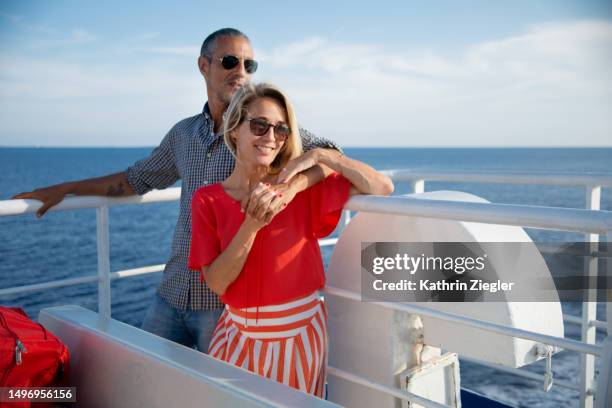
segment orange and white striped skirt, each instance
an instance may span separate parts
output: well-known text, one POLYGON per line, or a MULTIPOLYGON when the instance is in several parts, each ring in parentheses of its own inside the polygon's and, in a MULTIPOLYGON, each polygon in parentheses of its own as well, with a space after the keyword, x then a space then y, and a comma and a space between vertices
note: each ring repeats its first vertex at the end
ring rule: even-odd
POLYGON ((234 308, 227 305, 219 320, 212 337, 208 352, 211 356, 300 390, 323 398, 327 363, 327 335, 326 324, 327 318, 324 305, 316 292, 303 298, 279 305, 244 308, 234 308))

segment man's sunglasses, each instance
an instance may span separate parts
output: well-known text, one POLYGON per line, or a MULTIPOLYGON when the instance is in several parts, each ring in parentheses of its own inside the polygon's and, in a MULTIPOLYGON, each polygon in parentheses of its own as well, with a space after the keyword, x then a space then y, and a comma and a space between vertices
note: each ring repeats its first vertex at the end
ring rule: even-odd
POLYGON ((268 131, 271 126, 274 130, 274 136, 277 141, 285 141, 291 133, 291 130, 287 124, 283 123, 279 123, 275 125, 272 124, 263 118, 247 118, 247 122, 249 120, 250 130, 254 135, 259 137, 265 135, 268 131))
MULTIPOLYGON (((232 55, 226 55, 219 58, 219 60, 224 69, 229 70, 234 69, 240 62, 242 58, 232 55)), ((245 70, 248 74, 252 74, 256 72, 258 65, 257 61, 250 59, 243 59, 244 67, 245 70)))

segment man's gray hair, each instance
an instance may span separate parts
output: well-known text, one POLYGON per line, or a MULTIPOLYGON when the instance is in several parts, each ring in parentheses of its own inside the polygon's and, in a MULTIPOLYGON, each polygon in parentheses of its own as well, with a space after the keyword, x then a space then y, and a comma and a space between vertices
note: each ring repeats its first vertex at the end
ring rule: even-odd
POLYGON ((216 48, 218 37, 242 37, 250 42, 249 38, 245 34, 239 30, 232 28, 223 28, 214 32, 207 36, 202 45, 201 48, 200 56, 208 58, 210 60, 216 48))

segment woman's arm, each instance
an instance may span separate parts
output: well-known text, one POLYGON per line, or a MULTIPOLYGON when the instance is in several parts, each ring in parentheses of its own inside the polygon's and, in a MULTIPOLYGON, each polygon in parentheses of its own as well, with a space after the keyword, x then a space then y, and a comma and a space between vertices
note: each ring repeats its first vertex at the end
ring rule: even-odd
POLYGON ((245 263, 252 246, 258 230, 260 229, 250 222, 250 217, 245 220, 232 240, 226 249, 209 265, 202 267, 202 272, 209 288, 219 296, 223 295, 229 286, 239 275, 245 263))
POLYGON ((386 195, 390 195, 394 190, 394 185, 390 178, 380 173, 370 166, 364 163, 345 156, 336 150, 326 149, 316 149, 306 154, 313 154, 313 158, 316 163, 329 167, 334 171, 340 173, 350 181, 355 190, 351 189, 351 194, 359 193, 363 194, 386 195))
POLYGON ((255 207, 252 211, 246 214, 243 222, 238 231, 224 251, 209 265, 201 268, 208 286, 211 290, 220 296, 224 294, 228 287, 237 279, 243 268, 258 231, 270 222, 276 212, 278 206, 282 206, 282 203, 275 192, 262 184, 259 188, 251 193, 258 198, 250 200, 255 207))

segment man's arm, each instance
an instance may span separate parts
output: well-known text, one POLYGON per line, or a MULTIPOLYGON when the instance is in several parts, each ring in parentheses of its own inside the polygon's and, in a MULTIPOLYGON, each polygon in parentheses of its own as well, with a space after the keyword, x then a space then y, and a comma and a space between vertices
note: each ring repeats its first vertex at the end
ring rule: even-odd
MULTIPOLYGON (((324 165, 315 165, 295 175, 288 182, 273 184, 269 188, 277 194, 281 201, 281 205, 275 209, 273 216, 282 210, 286 205, 290 203, 297 194, 318 183, 334 171, 324 165)), ((243 212, 250 208, 255 208, 260 205, 258 195, 248 194, 241 200, 241 208, 243 212), (256 202, 251 201, 256 200, 256 202)))
POLYGON ((125 171, 101 177, 63 183, 15 195, 12 199, 36 199, 44 203, 37 212, 37 217, 42 217, 49 209, 62 201, 66 195, 91 195, 113 197, 118 197, 138 194, 142 195, 155 188, 162 189, 174 184, 179 178, 172 149, 173 131, 171 130, 164 138, 158 147, 156 147, 148 157, 137 162, 125 171))
POLYGON ((307 153, 316 149, 331 149, 342 153, 340 147, 330 140, 316 136, 311 132, 303 128, 299 128, 304 154, 290 161, 277 177, 278 183, 287 183, 294 184, 292 179, 299 174, 304 172, 307 177, 302 179, 307 181, 307 185, 298 182, 297 186, 304 186, 299 190, 296 193, 314 185, 321 181, 333 172, 330 168, 321 164, 311 163, 310 159, 307 153), (318 170, 309 170, 313 167, 318 167, 318 170))
MULTIPOLYGON (((322 164, 312 163, 311 156, 305 154, 290 161, 277 177, 277 184, 273 184, 271 188, 278 193, 285 204, 291 202, 295 195, 318 183, 331 174, 333 170, 322 164)), ((304 152, 308 152, 317 149, 331 149, 342 153, 342 151, 333 141, 318 137, 309 131, 303 128, 299 128, 300 135, 304 152)), ((249 206, 249 200, 256 198, 249 194, 241 201, 241 207, 244 212, 249 206)), ((283 209, 284 205, 277 209, 275 214, 283 209)))
POLYGON ((303 151, 307 152, 315 148, 330 149, 336 150, 342 153, 342 149, 334 142, 328 139, 317 136, 308 130, 303 128, 299 128, 299 131, 302 143, 303 151))
POLYGON ((30 192, 23 192, 12 197, 12 199, 35 199, 41 201, 43 204, 37 212, 37 217, 42 217, 51 207, 56 205, 62 201, 66 195, 90 195, 114 197, 127 196, 137 194, 128 181, 126 172, 119 172, 111 175, 71 182, 63 183, 47 187, 36 189, 30 192))

